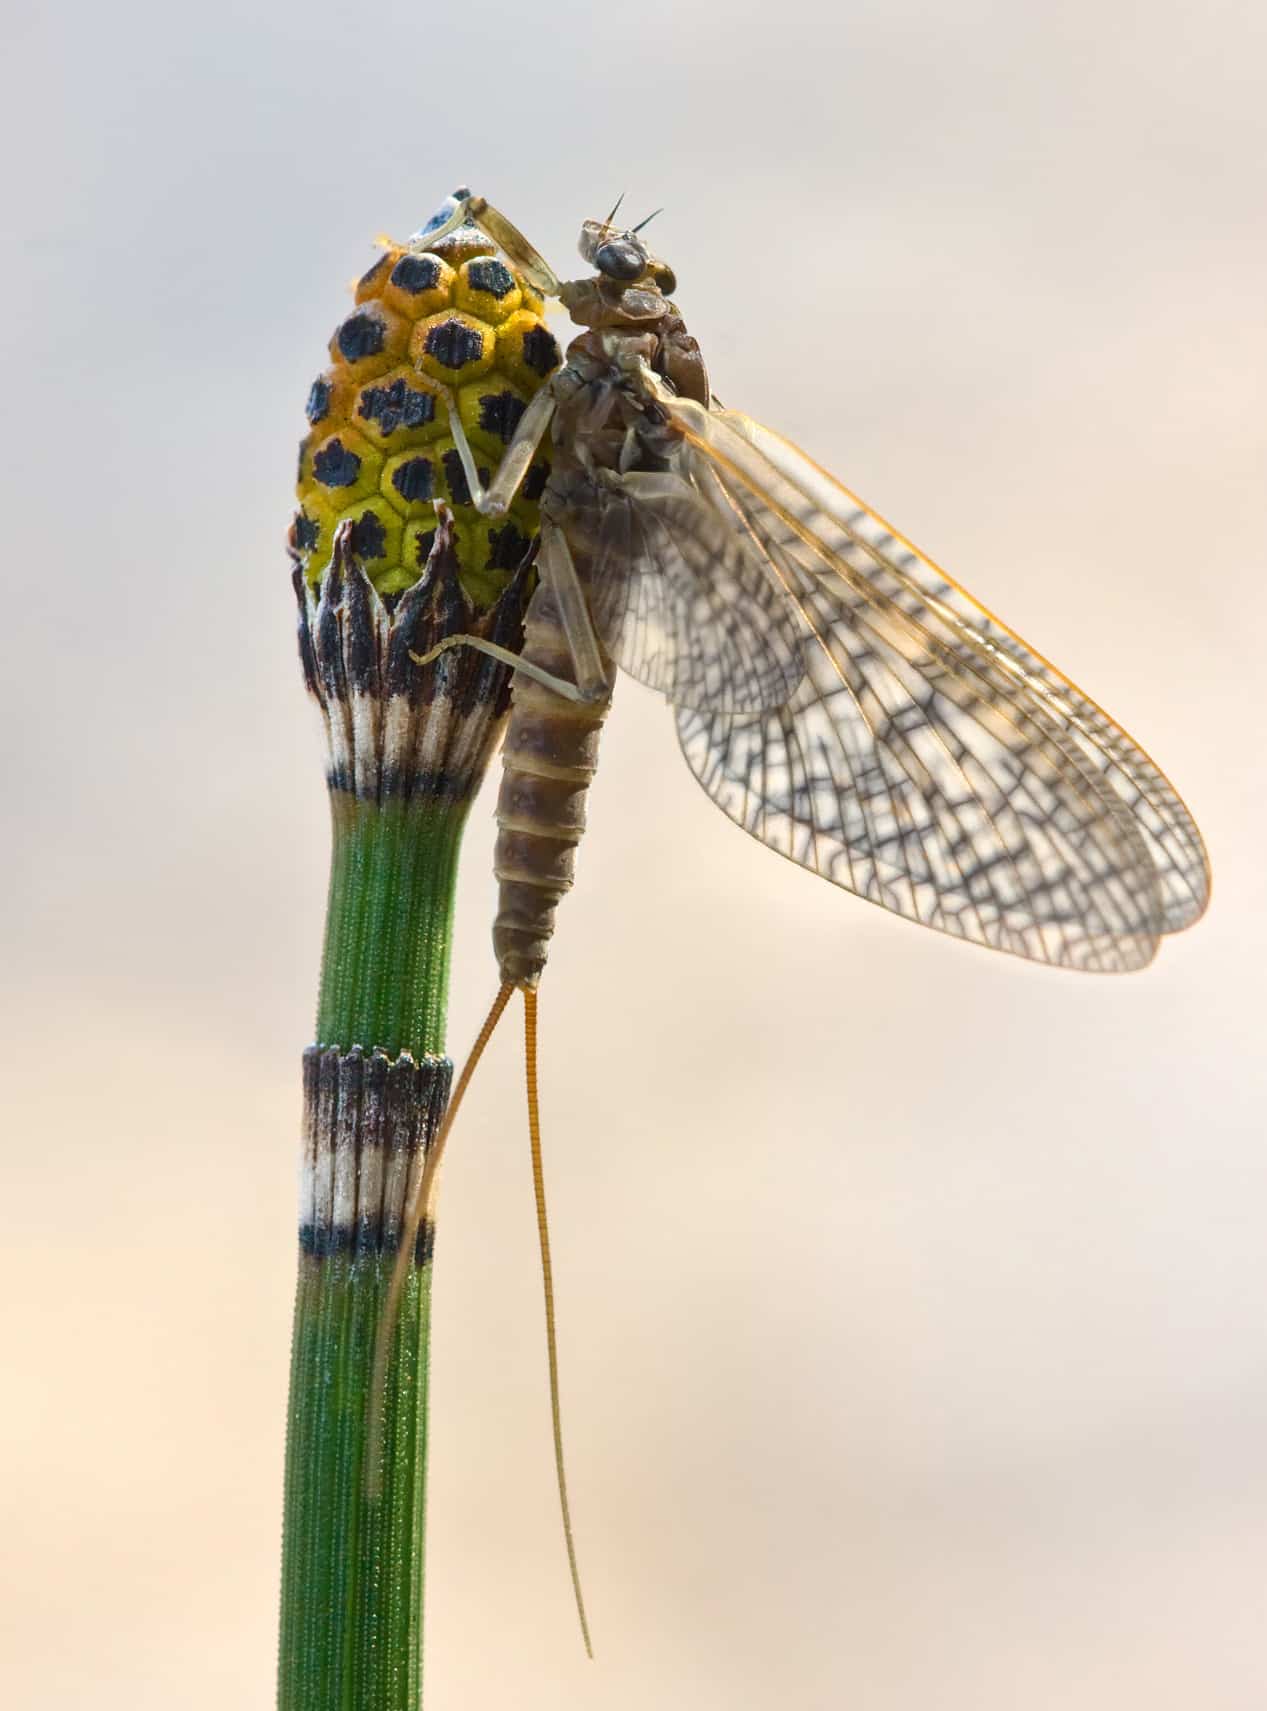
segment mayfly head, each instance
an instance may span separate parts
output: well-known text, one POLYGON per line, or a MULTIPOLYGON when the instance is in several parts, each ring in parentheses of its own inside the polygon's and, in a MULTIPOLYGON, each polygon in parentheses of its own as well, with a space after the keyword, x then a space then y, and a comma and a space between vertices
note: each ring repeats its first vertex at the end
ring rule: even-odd
POLYGON ((581 257, 596 270, 592 277, 563 284, 558 295, 577 324, 595 329, 634 328, 649 330, 677 312, 668 297, 678 283, 671 267, 650 252, 637 230, 619 230, 606 221, 586 220, 577 243, 581 257))
POLYGON ((652 288, 666 296, 676 289, 676 277, 671 268, 648 250, 637 229, 619 231, 607 221, 586 220, 583 224, 577 246, 582 258, 595 268, 601 280, 621 287, 631 285, 652 288))

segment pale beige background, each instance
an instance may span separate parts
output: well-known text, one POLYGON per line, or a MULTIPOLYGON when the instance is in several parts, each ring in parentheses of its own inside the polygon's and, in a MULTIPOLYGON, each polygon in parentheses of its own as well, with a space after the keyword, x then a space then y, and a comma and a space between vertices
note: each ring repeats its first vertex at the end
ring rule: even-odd
MULTIPOLYGON (((656 230, 722 397, 780 426, 877 503, 1109 704, 1179 780, 1210 840, 1218 882, 1210 918, 1144 976, 1099 982, 1024 968, 892 921, 763 853, 714 811, 681 766, 665 710, 622 685, 580 870, 543 997, 546 1105, 574 1503, 600 1661, 581 1659, 557 1533, 516 1041, 501 1039, 455 1145, 443 1200, 436 1335, 427 1706, 915 1711, 1259 1711, 1266 1700, 1267 1344, 1261 999, 1264 964, 1264 11, 1245 3, 709 5, 255 4, 81 4, 8 10, 3 282, 6 589, 3 624, 5 1170, 2 1669, 6 1705, 148 1711, 271 1703, 300 1048, 308 1041, 327 857, 319 748, 299 687, 282 542, 304 393, 376 229, 404 233, 462 178, 494 197, 564 266, 581 216, 668 204, 656 230)), ((488 798, 476 809, 463 876, 451 1044, 461 1051, 491 990, 488 798)))

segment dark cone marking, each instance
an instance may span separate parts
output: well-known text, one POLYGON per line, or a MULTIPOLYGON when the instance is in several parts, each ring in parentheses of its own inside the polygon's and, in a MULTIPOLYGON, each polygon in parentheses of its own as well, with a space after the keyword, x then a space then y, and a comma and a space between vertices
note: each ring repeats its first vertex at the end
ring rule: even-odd
POLYGON ((485 353, 485 334, 457 319, 450 319, 429 328, 425 341, 425 351, 443 366, 455 371, 482 358, 485 353))
POLYGON ((401 377, 387 385, 366 387, 358 399, 357 413, 362 419, 376 423, 380 432, 386 437, 400 428, 411 429, 429 424, 435 418, 435 399, 433 395, 411 386, 401 377))
POLYGON ((431 499, 434 489, 434 474, 431 461, 424 456, 410 458, 393 469, 391 478, 393 487, 407 503, 415 503, 431 499))
POLYGON ((373 512, 365 512, 350 523, 349 550, 362 560, 374 560, 386 557, 386 531, 383 521, 373 512))
POLYGON ((472 289, 485 292, 499 300, 509 295, 515 288, 515 280, 509 269, 499 260, 493 257, 479 257, 469 263, 466 271, 469 284, 472 289))
POLYGON ((522 346, 524 363, 531 369, 545 378, 558 366, 561 359, 560 347, 554 337, 546 327, 538 324, 525 333, 522 346))
POLYGON ((359 310, 346 318, 341 324, 336 335, 337 347, 348 364, 379 354, 384 346, 386 330, 380 315, 367 310, 359 310))
POLYGON ((516 394, 510 391, 485 394, 479 398, 479 425, 482 430, 499 438, 505 443, 509 443, 524 413, 526 406, 516 394))
POLYGON ((301 508, 296 512, 292 526, 291 543, 296 551, 306 553, 313 551, 318 545, 320 533, 320 525, 301 508))
MULTIPOLYGON (((442 460, 452 502, 456 506, 469 506, 471 502, 471 494, 459 453, 454 449, 444 454, 442 460)), ((477 465, 477 471, 481 484, 487 486, 490 478, 489 469, 477 465)))
POLYGON ((405 255, 398 260, 390 276, 390 283, 410 295, 418 295, 435 288, 439 283, 441 277, 439 263, 431 256, 405 255))
POLYGON ((529 538, 522 533, 514 523, 508 523, 503 527, 489 532, 490 552, 488 568, 514 570, 518 567, 531 545, 529 538))
POLYGON ((329 413, 331 394, 331 388, 327 379, 319 378, 312 383, 306 405, 306 415, 310 424, 315 425, 326 418, 329 413))
POLYGON ((314 478, 324 486, 334 489, 353 485, 358 478, 361 467, 361 458, 353 451, 344 445, 341 439, 335 437, 324 444, 313 457, 312 463, 314 478))

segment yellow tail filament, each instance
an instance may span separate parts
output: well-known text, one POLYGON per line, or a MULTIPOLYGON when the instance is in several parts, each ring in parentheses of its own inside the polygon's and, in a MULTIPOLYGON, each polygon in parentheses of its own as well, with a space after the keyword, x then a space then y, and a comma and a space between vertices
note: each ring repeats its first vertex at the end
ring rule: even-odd
POLYGON ((532 1169, 544 1291, 551 1411, 558 1490, 569 1565, 577 1612, 587 1655, 592 1659, 593 1653, 580 1579, 569 1506, 563 1451, 554 1293, 542 1160, 537 1069, 537 991, 524 987, 525 1060, 532 1169))
POLYGON ((418 1232, 423 1220, 432 1221, 439 1171, 447 1141, 468 1087, 481 1058, 514 989, 510 983, 502 983, 465 1064, 437 1134, 426 1151, 424 1166, 406 1201, 402 1218, 399 1245, 379 1322, 369 1391, 365 1465, 367 1496, 372 1503, 381 1495, 381 1472, 388 1366, 404 1290, 413 1263, 418 1232))
MULTIPOLYGON (((467 1090, 486 1047, 515 988, 508 982, 502 984, 466 1061, 437 1134, 426 1152, 424 1165, 407 1198, 402 1219, 399 1244, 378 1326, 369 1390, 365 1466, 367 1499, 375 1503, 381 1496, 383 1448, 388 1367, 405 1286, 413 1264, 418 1232, 424 1220, 432 1222, 440 1168, 447 1142, 467 1090)), ((594 1657, 580 1580, 570 1513, 563 1452, 554 1288, 542 1162, 537 1063, 537 992, 524 987, 525 1060, 532 1171, 543 1279, 551 1409, 558 1493, 573 1591, 586 1654, 594 1657)))

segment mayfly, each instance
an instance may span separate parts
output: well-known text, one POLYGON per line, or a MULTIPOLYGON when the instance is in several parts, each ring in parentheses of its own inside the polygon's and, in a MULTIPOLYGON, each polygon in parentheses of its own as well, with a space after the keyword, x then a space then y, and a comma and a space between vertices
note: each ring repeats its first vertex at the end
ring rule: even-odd
POLYGON ((1040 963, 1102 974, 1141 969, 1165 936, 1193 924, 1206 905, 1210 874, 1200 835, 1184 803, 1145 752, 1095 703, 872 510, 782 437, 715 401, 700 351, 671 299, 677 280, 636 228, 586 220, 578 246, 593 275, 564 283, 508 220, 481 198, 459 191, 413 244, 422 251, 464 222, 477 226, 543 295, 560 301, 584 330, 526 409, 492 482, 483 486, 457 410, 449 423, 475 507, 488 517, 504 515, 548 433, 553 466, 541 500, 536 582, 517 655, 477 636, 450 636, 419 663, 463 644, 501 657, 516 674, 497 810, 495 950, 501 984, 411 1196, 379 1339, 377 1395, 416 1228, 430 1212, 445 1141, 480 1056, 514 989, 524 992, 529 1118, 543 1266, 556 1464, 574 1591, 585 1630, 563 1469, 552 1287, 540 1158, 536 1057, 537 993, 560 899, 568 889, 616 667, 662 693, 674 709, 684 759, 706 791, 744 830, 798 864, 919 924, 1040 963))

